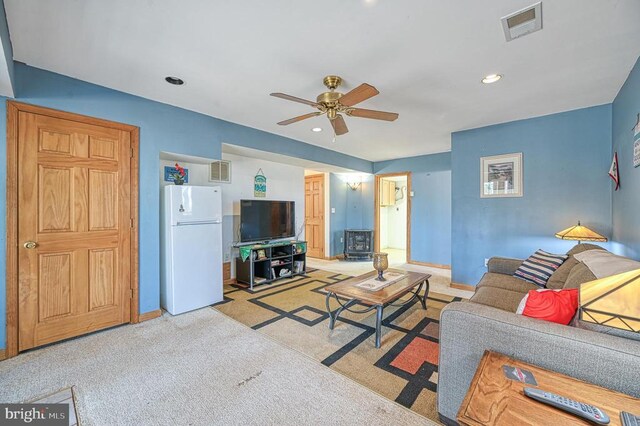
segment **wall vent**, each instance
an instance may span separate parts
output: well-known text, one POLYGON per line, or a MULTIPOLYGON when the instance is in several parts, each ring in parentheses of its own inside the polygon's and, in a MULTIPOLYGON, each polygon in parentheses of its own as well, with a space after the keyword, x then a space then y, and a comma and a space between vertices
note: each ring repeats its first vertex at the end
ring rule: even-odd
POLYGON ((210 172, 209 181, 214 182, 231 183, 231 162, 229 161, 221 160, 210 163, 210 172))
POLYGON ((501 20, 505 36, 507 42, 542 29, 542 2, 538 2, 538 3, 504 17, 501 20))

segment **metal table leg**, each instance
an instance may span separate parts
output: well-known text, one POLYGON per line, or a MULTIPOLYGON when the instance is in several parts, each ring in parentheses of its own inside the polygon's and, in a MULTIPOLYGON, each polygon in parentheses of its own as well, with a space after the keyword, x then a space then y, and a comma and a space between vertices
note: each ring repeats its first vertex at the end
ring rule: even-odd
POLYGON ((421 296, 418 294, 420 290, 420 288, 417 289, 416 295, 420 301, 423 309, 425 310, 427 309, 426 305, 426 301, 428 297, 429 290, 430 284, 428 279, 422 284, 425 284, 425 290, 423 296, 421 296))
POLYGON ((376 306, 376 339, 375 344, 376 348, 380 348, 381 344, 381 327, 383 312, 383 305, 380 305, 376 306))
POLYGON ((329 317, 329 330, 333 330, 335 323, 342 311, 357 303, 357 300, 355 299, 348 300, 344 305, 340 304, 340 307, 333 315, 331 310, 329 301, 332 296, 338 298, 334 293, 328 292, 326 298, 326 306, 329 317))

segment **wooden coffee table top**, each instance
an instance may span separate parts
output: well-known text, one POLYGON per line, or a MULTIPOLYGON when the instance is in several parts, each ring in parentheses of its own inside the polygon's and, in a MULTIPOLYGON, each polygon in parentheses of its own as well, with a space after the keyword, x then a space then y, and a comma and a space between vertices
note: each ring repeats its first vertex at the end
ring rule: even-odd
POLYGON ((540 388, 566 397, 598 407, 610 417, 610 426, 620 425, 620 411, 624 410, 637 415, 640 411, 640 400, 635 398, 520 361, 495 352, 486 351, 480 362, 465 398, 459 410, 457 419, 460 424, 477 426, 482 425, 548 425, 552 426, 567 425, 592 425, 585 420, 527 397, 523 393, 523 387, 540 388), (539 386, 533 386, 505 378, 502 368, 505 364, 531 371, 539 386))
POLYGON ((324 288, 325 291, 335 293, 336 295, 351 299, 356 299, 365 304, 372 305, 383 305, 397 299, 431 277, 431 275, 421 273, 391 269, 387 270, 405 274, 405 277, 386 287, 374 292, 354 286, 371 277, 377 276, 377 271, 373 271, 347 280, 339 283, 330 285, 324 288))

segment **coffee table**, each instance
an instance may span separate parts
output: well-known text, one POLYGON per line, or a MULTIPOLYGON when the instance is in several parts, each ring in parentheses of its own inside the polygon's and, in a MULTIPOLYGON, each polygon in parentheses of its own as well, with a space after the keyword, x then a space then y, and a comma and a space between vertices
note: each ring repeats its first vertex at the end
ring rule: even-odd
POLYGON ((377 271, 373 271, 324 288, 327 293, 326 298, 326 306, 329 316, 329 329, 333 330, 336 321, 344 310, 354 313, 366 313, 376 309, 376 334, 375 345, 377 349, 381 347, 381 327, 383 311, 386 306, 403 306, 413 302, 416 298, 422 303, 422 308, 426 310, 426 300, 428 296, 430 274, 427 274, 390 269, 395 272, 403 273, 405 277, 377 291, 370 291, 357 287, 359 283, 377 275, 377 271), (408 293, 414 294, 408 301, 396 305, 392 303, 408 293), (340 307, 333 313, 330 307, 330 298, 334 298, 340 307), (364 305, 363 309, 357 310, 349 309, 354 305, 364 305), (423 286, 425 287, 424 294, 420 295, 423 286))

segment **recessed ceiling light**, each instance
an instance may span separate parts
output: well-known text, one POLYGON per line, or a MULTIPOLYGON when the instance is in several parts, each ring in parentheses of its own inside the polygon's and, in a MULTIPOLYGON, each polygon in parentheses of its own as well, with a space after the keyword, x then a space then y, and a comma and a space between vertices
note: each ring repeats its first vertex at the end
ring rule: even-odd
POLYGON ((184 83, 185 82, 181 79, 176 77, 168 76, 164 79, 169 83, 175 85, 183 85, 184 83))
POLYGON ((485 84, 489 84, 494 83, 500 80, 503 76, 500 74, 491 74, 486 76, 480 81, 485 84))
POLYGON ((310 130, 313 132, 320 132, 323 130, 321 129, 323 128, 315 127, 310 130))

